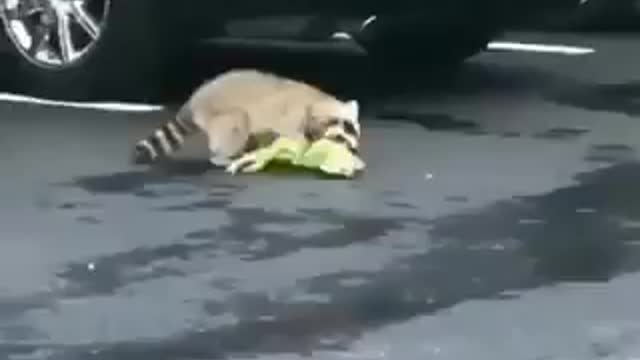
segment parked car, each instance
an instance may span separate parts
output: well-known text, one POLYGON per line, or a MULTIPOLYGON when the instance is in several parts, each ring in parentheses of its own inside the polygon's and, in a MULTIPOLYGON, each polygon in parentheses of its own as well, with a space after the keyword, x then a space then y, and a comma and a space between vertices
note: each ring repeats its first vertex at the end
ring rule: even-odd
POLYGON ((478 52, 514 18, 541 4, 543 0, 403 0, 395 1, 331 0, 305 1, 277 0, 248 0, 226 1, 204 0, 171 1, 165 0, 0 0, 0 14, 4 27, 2 48, 10 53, 15 65, 0 75, 4 78, 12 76, 21 92, 50 98, 80 100, 103 98, 132 99, 142 93, 149 96, 165 86, 167 70, 181 54, 203 39, 251 40, 261 42, 285 39, 289 41, 320 44, 348 40, 360 45, 373 58, 383 64, 390 60, 407 64, 443 63, 456 64, 478 52), (360 24, 345 35, 340 26, 350 21, 360 24))

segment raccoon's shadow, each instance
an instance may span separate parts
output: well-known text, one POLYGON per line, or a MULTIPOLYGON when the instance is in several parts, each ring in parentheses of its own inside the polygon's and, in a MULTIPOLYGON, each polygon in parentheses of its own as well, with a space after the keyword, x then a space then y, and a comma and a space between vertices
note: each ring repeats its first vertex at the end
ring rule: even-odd
MULTIPOLYGON (((207 174, 224 174, 224 168, 211 165, 207 160, 183 159, 164 159, 156 164, 147 171, 150 175, 170 177, 179 177, 183 178, 188 177, 199 176, 207 174)), ((331 175, 316 169, 311 169, 275 161, 265 166, 262 170, 256 173, 243 173, 234 176, 248 177, 253 175, 256 176, 270 176, 278 178, 294 178, 301 179, 306 178, 332 180, 344 180, 345 177, 337 175, 331 175)))
POLYGON ((239 176, 256 175, 261 175, 272 176, 278 178, 292 178, 301 179, 305 178, 329 180, 347 180, 345 177, 337 175, 328 174, 321 171, 287 164, 274 162, 267 165, 260 172, 252 174, 242 174, 239 176))
POLYGON ((177 176, 182 177, 199 176, 216 169, 208 160, 188 159, 163 159, 154 164, 147 167, 147 172, 155 175, 166 176, 177 176))
POLYGON ((189 182, 189 178, 201 176, 210 170, 210 165, 207 161, 182 160, 178 161, 172 160, 170 161, 161 161, 152 166, 142 165, 138 168, 127 171, 95 175, 89 175, 74 177, 71 181, 55 183, 51 185, 58 186, 66 186, 79 187, 91 193, 135 193, 140 195, 146 185, 151 185, 173 183, 182 183, 189 182))

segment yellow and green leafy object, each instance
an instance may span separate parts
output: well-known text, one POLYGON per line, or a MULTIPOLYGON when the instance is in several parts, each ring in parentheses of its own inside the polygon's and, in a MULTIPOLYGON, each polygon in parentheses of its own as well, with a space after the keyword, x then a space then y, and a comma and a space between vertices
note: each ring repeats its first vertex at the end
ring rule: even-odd
POLYGON ((301 141, 280 137, 267 146, 262 147, 254 151, 250 152, 235 160, 227 167, 226 171, 233 174, 259 172, 272 163, 282 163, 314 170, 319 170, 329 175, 340 176, 351 178, 367 166, 358 155, 353 153, 343 144, 324 138, 314 142, 301 141))

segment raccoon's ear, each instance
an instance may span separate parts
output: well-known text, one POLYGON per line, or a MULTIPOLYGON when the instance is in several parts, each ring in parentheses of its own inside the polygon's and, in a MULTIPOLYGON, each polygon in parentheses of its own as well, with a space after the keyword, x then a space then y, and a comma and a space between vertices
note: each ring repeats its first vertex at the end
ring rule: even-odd
POLYGON ((355 127, 357 135, 360 136, 361 128, 360 130, 359 115, 359 104, 357 100, 350 100, 346 102, 346 104, 349 110, 349 118, 351 121, 353 126, 355 127))
POLYGON ((347 107, 349 108, 354 117, 354 119, 357 119, 359 116, 359 104, 357 100, 350 100, 346 102, 347 107))

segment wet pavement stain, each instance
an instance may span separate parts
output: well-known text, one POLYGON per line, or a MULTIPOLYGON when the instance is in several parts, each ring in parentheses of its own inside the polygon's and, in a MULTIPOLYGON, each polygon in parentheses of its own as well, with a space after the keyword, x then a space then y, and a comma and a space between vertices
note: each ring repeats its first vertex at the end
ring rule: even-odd
POLYGON ((310 220, 303 212, 289 213, 282 213, 271 211, 261 208, 243 207, 245 208, 239 208, 229 209, 229 215, 234 218, 235 222, 245 225, 251 224, 270 223, 292 224, 303 223, 310 220))
POLYGON ((620 165, 576 176, 580 184, 557 190, 544 196, 521 197, 518 201, 507 201, 476 213, 454 216, 438 221, 432 231, 433 236, 455 239, 463 243, 483 241, 495 241, 508 238, 518 239, 526 248, 526 252, 535 262, 536 273, 549 281, 579 280, 592 281, 604 281, 623 271, 635 271, 640 263, 629 262, 633 247, 626 245, 640 234, 639 230, 624 228, 616 218, 640 219, 640 205, 633 199, 637 193, 633 189, 633 184, 640 180, 640 167, 637 163, 620 165), (522 221, 524 219, 538 219, 534 222, 522 221), (585 213, 579 209, 594 209, 585 213))
POLYGON ((592 145, 589 149, 585 158, 585 160, 590 162, 607 163, 611 164, 614 163, 631 162, 637 159, 636 151, 634 147, 623 144, 600 144, 596 145, 592 145))
POLYGON ((486 130, 478 128, 468 128, 470 129, 465 129, 459 132, 466 135, 482 136, 491 134, 490 133, 490 132, 486 130))
POLYGON ((156 186, 159 184, 153 184, 155 185, 150 185, 151 189, 140 190, 133 193, 136 196, 148 198, 155 198, 178 197, 182 197, 195 194, 200 190, 192 186, 181 188, 175 184, 164 184, 161 186, 156 186))
POLYGON ((465 203, 469 201, 469 197, 461 195, 450 195, 452 196, 447 196, 445 197, 445 201, 449 202, 458 203, 465 203))
POLYGON ((76 221, 87 224, 94 225, 101 224, 103 221, 93 216, 80 216, 76 218, 76 221))
POLYGON ((133 192, 134 196, 144 198, 162 198, 163 194, 150 190, 138 190, 133 192))
MULTIPOLYGON (((159 164, 144 171, 135 171, 123 172, 101 175, 95 175, 83 176, 75 178, 70 183, 55 184, 65 186, 77 186, 91 193, 132 193, 142 197, 152 197, 161 196, 154 191, 145 189, 145 185, 161 185, 169 183, 183 183, 188 186, 188 178, 202 175, 208 172, 213 171, 208 163, 197 161, 174 160, 159 164)), ((225 190, 229 184, 223 184, 225 190)), ((170 192, 174 192, 171 188, 170 192)))
POLYGON ((231 291, 235 289, 236 289, 236 285, 237 281, 235 279, 223 278, 221 279, 216 279, 211 282, 211 286, 216 289, 227 291, 231 291))
POLYGON ((380 195, 384 198, 391 198, 404 195, 404 192, 400 190, 390 189, 386 189, 388 190, 383 190, 380 195))
MULTIPOLYGON (((308 294, 328 296, 329 301, 305 300, 294 304, 277 302, 259 294, 244 294, 245 306, 228 308, 233 304, 213 303, 206 306, 215 313, 230 309, 245 319, 237 324, 190 333, 158 343, 131 343, 117 345, 104 349, 98 359, 133 359, 142 353, 160 360, 188 357, 225 358, 234 354, 283 353, 290 352, 308 354, 314 350, 343 348, 361 335, 363 331, 444 309, 462 301, 477 298, 499 298, 506 301, 517 297, 516 291, 564 281, 606 281, 621 273, 640 270, 640 255, 634 246, 626 245, 640 236, 640 228, 622 226, 615 218, 640 219, 640 202, 633 199, 639 194, 635 189, 640 177, 640 164, 622 164, 594 172, 581 174, 576 177, 578 184, 537 196, 526 196, 500 202, 477 210, 432 220, 429 235, 442 245, 424 253, 399 260, 382 271, 329 274, 309 279, 300 284, 308 294), (345 287, 343 281, 355 277, 366 279, 357 286, 345 287), (592 208, 598 211, 586 213, 575 211, 581 208, 592 208), (522 219, 538 219, 533 223, 522 219)), ((347 222, 346 227, 357 236, 360 224, 347 222)), ((392 223, 380 227, 381 231, 387 230, 392 223)))
POLYGON ((447 114, 433 114, 412 112, 408 110, 404 111, 396 110, 383 110, 376 114, 378 118, 383 119, 408 122, 416 124, 428 130, 449 130, 453 131, 460 130, 465 130, 465 133, 476 131, 480 131, 478 128, 478 124, 468 120, 458 119, 451 115, 447 114))
POLYGON ((630 116, 635 116, 640 115, 640 82, 629 82, 618 84, 584 84, 580 86, 574 86, 555 89, 544 94, 544 98, 550 101, 564 105, 568 105, 593 111, 604 111, 620 113, 630 116))
POLYGON ((174 205, 155 208, 157 209, 155 210, 172 212, 177 211, 183 211, 192 212, 204 210, 209 209, 221 210, 227 208, 231 203, 231 199, 207 199, 205 200, 197 201, 189 204, 181 205, 174 205))
POLYGON ((98 209, 102 208, 102 205, 96 203, 86 202, 81 201, 79 202, 66 202, 59 205, 56 208, 60 210, 89 210, 98 209))
MULTIPOLYGON (((29 312, 35 310, 57 311, 58 300, 56 294, 50 291, 44 291, 39 293, 9 299, 5 298, 0 300, 0 319, 4 323, 0 328, 0 335, 5 339, 12 339, 16 341, 35 340, 39 341, 46 340, 46 334, 43 334, 41 330, 34 326, 30 326, 21 322, 23 316, 29 312)), ((2 355, 4 350, 2 345, 0 345, 0 355, 2 355)), ((1 356, 0 358, 6 358, 1 356)))
POLYGON ((504 132, 499 135, 503 138, 517 138, 521 137, 521 133, 513 131, 508 131, 510 132, 504 132))
MULTIPOLYGON (((67 183, 53 185, 78 187, 92 194, 131 194, 137 197, 149 199, 172 197, 181 197, 196 194, 202 190, 193 183, 194 177, 198 177, 214 171, 198 162, 193 163, 188 161, 183 164, 179 161, 174 161, 169 171, 153 169, 146 171, 138 171, 124 172, 102 175, 94 175, 78 177, 67 183)), ((228 196, 237 191, 245 189, 247 185, 239 184, 232 184, 223 179, 216 179, 207 183, 208 192, 212 196, 228 196)), ((206 207, 209 200, 191 204, 198 207, 206 207)), ((65 206, 69 209, 76 207, 73 203, 65 206)))
POLYGON ((194 240, 209 240, 214 238, 218 236, 219 234, 218 230, 214 229, 202 229, 200 230, 192 231, 185 234, 185 238, 187 239, 194 240))
POLYGON ((534 135, 535 138, 553 140, 569 140, 577 138, 588 133, 591 130, 579 128, 575 128, 560 127, 556 128, 552 128, 540 133, 534 135))
POLYGON ((299 210, 299 215, 281 214, 266 211, 262 209, 243 209, 226 209, 231 220, 231 224, 215 229, 204 229, 186 234, 185 238, 203 240, 207 239, 223 247, 226 241, 231 241, 233 246, 225 246, 225 250, 230 251, 236 255, 242 255, 245 261, 255 261, 278 257, 306 248, 331 247, 340 247, 359 242, 364 242, 376 238, 396 229, 402 229, 407 222, 423 221, 419 219, 398 217, 394 218, 371 218, 337 213, 331 210, 322 211, 318 210, 299 210), (264 230, 261 226, 270 224, 311 224, 322 224, 338 226, 305 235, 293 234, 264 230), (254 243, 256 239, 262 239, 267 246, 256 247, 254 243))
POLYGON ((409 203, 408 202, 394 201, 386 201, 385 204, 386 205, 392 208, 405 209, 417 209, 417 206, 409 203))
POLYGON ((65 185, 77 186, 84 189, 89 192, 94 193, 134 193, 142 190, 145 184, 159 182, 163 182, 167 180, 166 178, 153 175, 147 172, 139 171, 131 171, 105 175, 85 176, 74 179, 72 183, 65 185))
POLYGON ((24 339, 35 340, 47 340, 47 335, 43 332, 38 330, 32 327, 18 324, 10 325, 0 326, 0 335, 7 341, 23 341, 24 339))
POLYGON ((35 309, 51 309, 55 308, 55 303, 54 298, 51 293, 45 292, 9 299, 0 299, 0 319, 4 320, 18 318, 27 311, 35 309))
POLYGON ((51 355, 51 350, 33 346, 34 345, 0 344, 0 358, 5 359, 39 359, 46 358, 45 356, 51 355))
POLYGON ((174 259, 187 260, 193 255, 203 250, 207 250, 209 246, 198 244, 173 244, 150 248, 139 248, 126 252, 118 253, 68 265, 65 270, 58 273, 57 278, 65 280, 67 285, 58 292, 61 297, 82 297, 92 295, 104 295, 113 294, 120 288, 128 284, 170 276, 185 276, 181 271, 162 265, 154 265, 159 260, 174 259))
POLYGON ((59 279, 64 279, 67 285, 61 295, 65 297, 77 297, 102 294, 113 294, 124 285, 170 276, 186 276, 180 271, 167 266, 154 266, 156 262, 174 258, 187 261, 193 256, 204 256, 212 261, 221 254, 241 255, 244 261, 259 261, 283 256, 307 248, 322 248, 341 247, 376 239, 394 230, 401 230, 408 224, 426 220, 401 217, 384 217, 372 218, 343 214, 330 210, 302 210, 297 214, 284 214, 267 211, 263 209, 243 208, 241 209, 226 209, 231 219, 231 224, 214 229, 203 229, 190 232, 183 237, 191 242, 154 247, 139 248, 129 251, 69 264, 66 269, 58 274, 59 279), (306 234, 292 234, 279 231, 272 231, 261 226, 274 224, 290 226, 297 224, 307 226, 318 224, 336 225, 306 234), (261 239, 262 245, 255 244, 257 239, 261 239))
POLYGON ((214 189, 208 194, 211 195, 223 195, 232 193, 240 189, 244 188, 245 187, 237 184, 227 183, 218 183, 216 184, 215 185, 215 189, 214 189))
POLYGON ((550 84, 556 84, 559 76, 553 72, 538 67, 527 65, 501 64, 481 62, 469 62, 456 72, 455 76, 445 83, 448 94, 467 95, 472 95, 486 93, 501 95, 507 98, 517 95, 527 94, 536 89, 544 89, 550 84))
POLYGON ((519 296, 518 294, 504 293, 500 293, 493 296, 488 296, 487 299, 496 300, 508 301, 512 300, 516 300, 520 297, 519 296))

